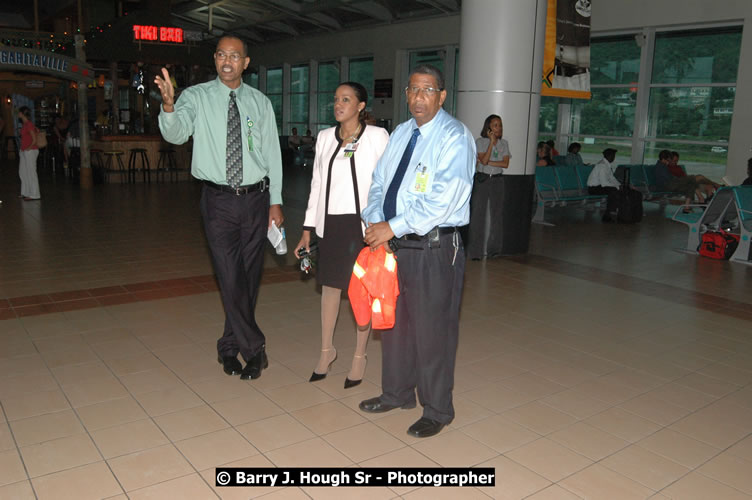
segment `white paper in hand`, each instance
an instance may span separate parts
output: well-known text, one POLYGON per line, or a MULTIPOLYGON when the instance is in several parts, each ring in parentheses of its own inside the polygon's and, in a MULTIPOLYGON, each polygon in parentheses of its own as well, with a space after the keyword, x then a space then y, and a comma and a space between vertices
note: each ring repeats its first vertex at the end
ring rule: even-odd
POLYGON ((276 248, 283 239, 283 235, 279 229, 276 225, 274 221, 273 221, 268 230, 267 236, 272 246, 276 248))

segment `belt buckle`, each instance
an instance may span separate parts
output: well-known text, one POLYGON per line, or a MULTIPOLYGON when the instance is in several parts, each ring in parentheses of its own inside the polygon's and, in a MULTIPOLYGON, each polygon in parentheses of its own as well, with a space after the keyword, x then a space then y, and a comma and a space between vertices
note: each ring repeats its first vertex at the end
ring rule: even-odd
POLYGON ((267 178, 265 177, 260 181, 259 185, 260 183, 259 191, 263 193, 265 191, 268 189, 267 178))

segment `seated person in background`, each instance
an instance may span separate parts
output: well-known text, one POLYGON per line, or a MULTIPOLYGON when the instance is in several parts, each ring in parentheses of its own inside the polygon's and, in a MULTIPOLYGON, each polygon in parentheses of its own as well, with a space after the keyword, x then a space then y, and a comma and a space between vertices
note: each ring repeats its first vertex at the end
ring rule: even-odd
POLYGON ((608 148, 603 151, 603 157, 594 167, 587 179, 588 193, 592 195, 607 195, 607 204, 606 211, 602 218, 602 222, 612 222, 616 214, 617 206, 617 193, 621 185, 614 175, 615 167, 612 165, 615 159, 616 150, 612 148, 608 148))
POLYGON ((748 176, 742 183, 742 185, 752 185, 752 158, 750 158, 749 160, 748 158, 747 171, 747 176, 748 176))
POLYGON ((550 148, 551 152, 550 153, 552 157, 559 156, 559 152, 558 151, 555 147, 555 141, 553 140, 549 140, 545 142, 550 148))
MULTIPOLYGON (((715 192, 720 186, 720 185, 702 175, 690 175, 690 177, 694 177, 697 183, 704 194, 707 201, 715 192)), ((675 151, 671 151, 671 159, 668 165, 668 169, 674 177, 683 177, 688 176, 679 164, 679 153, 675 151)))
POLYGON ((551 166, 556 164, 551 157, 551 148, 546 143, 541 141, 537 146, 537 161, 536 166, 540 167, 545 166, 551 166))
POLYGON ((302 146, 308 146, 312 148, 314 143, 314 139, 312 135, 312 131, 309 129, 306 130, 306 135, 301 139, 302 143, 302 146))
POLYGON ((287 141, 289 149, 290 148, 297 151, 302 143, 302 138, 298 135, 298 131, 296 127, 293 127, 290 135, 287 141))
POLYGON ((301 148, 302 142, 302 138, 298 135, 298 131, 296 127, 292 127, 291 134, 289 137, 288 135, 287 146, 295 152, 295 164, 302 164, 304 160, 304 153, 301 148))
POLYGON ((574 166, 584 164, 584 161, 579 153, 581 149, 581 144, 577 142, 574 142, 569 145, 567 154, 565 158, 565 165, 574 166))
POLYGON ((303 158, 303 168, 307 165, 309 158, 312 163, 313 157, 312 155, 306 156, 309 153, 313 153, 315 149, 315 140, 312 136, 312 133, 310 129, 306 129, 306 135, 301 138, 300 152, 303 158))
POLYGON ((699 186, 695 177, 690 175, 674 176, 669 167, 672 156, 670 150, 662 150, 659 154, 659 158, 656 164, 655 174, 657 187, 662 191, 675 192, 684 195, 685 199, 685 212, 689 211, 689 204, 691 204, 696 195, 701 204, 705 202, 705 196, 699 186))

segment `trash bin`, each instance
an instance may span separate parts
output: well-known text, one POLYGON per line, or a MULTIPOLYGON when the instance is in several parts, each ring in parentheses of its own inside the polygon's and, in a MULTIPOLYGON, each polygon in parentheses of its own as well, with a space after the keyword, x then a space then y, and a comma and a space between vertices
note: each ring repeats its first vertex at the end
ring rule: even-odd
POLYGON ((501 255, 513 255, 527 253, 529 248, 530 233, 534 202, 535 175, 510 175, 504 174, 501 179, 503 186, 503 204, 501 226, 502 236, 501 255))

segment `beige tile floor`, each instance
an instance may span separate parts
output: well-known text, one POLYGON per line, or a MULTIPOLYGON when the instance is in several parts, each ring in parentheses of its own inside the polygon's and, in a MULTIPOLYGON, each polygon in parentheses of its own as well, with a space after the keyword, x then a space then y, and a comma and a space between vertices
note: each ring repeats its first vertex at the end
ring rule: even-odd
MULTIPOLYGON (((358 411, 359 400, 379 394, 381 356, 378 336, 371 340, 365 382, 349 391, 342 387, 354 346, 353 321, 344 301, 335 339, 340 354, 327 379, 312 385, 306 381, 317 359, 319 295, 313 281, 264 284, 256 313, 267 335, 270 366, 257 381, 244 382, 224 375, 216 361, 215 340, 222 328, 223 314, 216 291, 0 320, 0 499, 173 498, 314 498, 695 499, 710 500, 752 498, 752 323, 743 307, 752 303, 750 267, 703 260, 670 251, 682 239, 681 229, 666 221, 650 206, 641 226, 605 226, 575 210, 553 215, 557 227, 533 227, 530 257, 468 263, 455 387, 456 420, 436 437, 420 440, 408 436, 405 429, 420 416, 419 408, 372 415, 358 411), (447 489, 381 488, 214 488, 215 466, 495 467, 496 488, 447 489), (731 296, 734 308, 723 304, 731 296)), ((1 196, 0 299, 204 275, 211 272, 196 208, 197 187, 191 183, 99 187, 89 194, 62 180, 43 176, 42 202, 24 204, 13 197, 13 181, 6 164, 1 196)), ((287 193, 290 240, 295 239, 305 195, 305 177, 292 172, 287 193)), ((269 255, 266 265, 271 270, 290 263, 269 255)))

